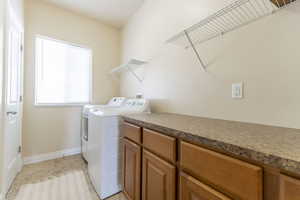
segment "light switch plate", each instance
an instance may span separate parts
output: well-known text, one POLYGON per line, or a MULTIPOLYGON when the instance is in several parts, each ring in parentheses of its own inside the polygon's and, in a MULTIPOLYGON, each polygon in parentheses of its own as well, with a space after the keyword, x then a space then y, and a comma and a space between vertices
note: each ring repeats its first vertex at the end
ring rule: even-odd
POLYGON ((236 99, 240 99, 243 98, 243 84, 242 82, 240 83, 236 83, 232 84, 232 98, 236 99))

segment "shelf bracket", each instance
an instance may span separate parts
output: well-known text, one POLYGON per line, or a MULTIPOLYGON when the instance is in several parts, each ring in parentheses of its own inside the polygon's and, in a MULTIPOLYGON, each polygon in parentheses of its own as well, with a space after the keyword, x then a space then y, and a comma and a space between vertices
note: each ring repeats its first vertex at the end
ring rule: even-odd
POLYGON ((200 55, 192 41, 187 31, 185 30, 184 32, 190 44, 198 59, 200 63, 203 70, 204 71, 206 71, 206 68, 204 63, 200 56, 200 55))
POLYGON ((130 66, 128 66, 128 71, 141 83, 144 81, 132 70, 130 66))

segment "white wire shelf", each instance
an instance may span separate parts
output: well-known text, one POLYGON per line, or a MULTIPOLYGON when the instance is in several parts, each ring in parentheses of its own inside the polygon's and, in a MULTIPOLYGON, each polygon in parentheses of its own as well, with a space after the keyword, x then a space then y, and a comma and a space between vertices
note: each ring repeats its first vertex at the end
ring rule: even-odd
POLYGON ((186 29, 178 34, 167 40, 167 43, 173 43, 185 47, 186 49, 193 48, 202 66, 203 70, 205 70, 205 65, 198 52, 195 46, 230 32, 264 17, 272 14, 290 5, 297 0, 237 0, 235 2, 220 10, 214 14, 204 19, 198 23, 186 29))
POLYGON ((138 75, 138 74, 133 71, 138 68, 143 66, 143 65, 147 64, 147 62, 135 59, 130 59, 128 62, 117 67, 110 71, 111 74, 118 73, 120 73, 126 71, 130 72, 139 82, 142 82, 142 80, 138 75))

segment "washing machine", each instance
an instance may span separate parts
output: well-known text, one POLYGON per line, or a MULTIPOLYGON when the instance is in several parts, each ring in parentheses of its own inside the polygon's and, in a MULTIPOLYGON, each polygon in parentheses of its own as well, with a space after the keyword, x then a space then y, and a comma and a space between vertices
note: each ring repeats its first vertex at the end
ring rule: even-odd
POLYGON ((120 115, 125 114, 143 113, 146 112, 150 113, 149 101, 145 99, 127 99, 124 106, 117 108, 101 108, 90 112, 89 117, 89 123, 88 125, 89 129, 88 154, 89 159, 88 168, 88 172, 92 183, 101 200, 107 198, 121 191, 122 189, 122 145, 120 131, 121 118, 120 115))
POLYGON ((88 137, 89 133, 88 126, 88 120, 89 112, 92 110, 99 108, 118 107, 124 105, 126 98, 124 97, 113 97, 107 104, 103 105, 87 105, 83 106, 82 110, 81 119, 81 150, 84 160, 88 162, 87 148, 88 142, 88 137))

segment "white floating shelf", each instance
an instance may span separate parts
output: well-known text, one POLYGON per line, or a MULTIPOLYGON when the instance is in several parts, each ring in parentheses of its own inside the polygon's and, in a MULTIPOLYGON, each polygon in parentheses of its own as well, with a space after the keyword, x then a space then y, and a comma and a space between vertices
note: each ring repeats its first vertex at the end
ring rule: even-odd
POLYGON ((233 3, 227 6, 219 11, 177 34, 168 40, 167 39, 167 43, 173 43, 182 46, 187 49, 192 48, 195 52, 202 66, 203 70, 205 70, 205 65, 198 52, 195 46, 202 43, 223 35, 255 21, 272 14, 288 6, 298 0, 238 0, 233 3))
POLYGON ((118 73, 120 73, 126 71, 130 72, 139 82, 142 82, 142 79, 133 71, 136 69, 143 66, 143 65, 147 64, 147 62, 135 59, 130 59, 128 62, 117 67, 110 71, 111 74, 118 73))

